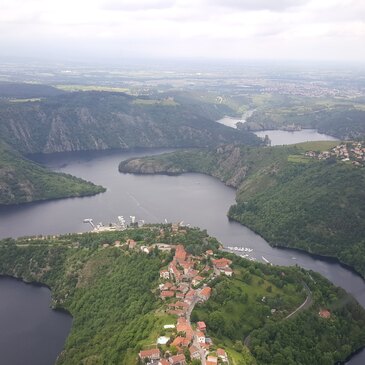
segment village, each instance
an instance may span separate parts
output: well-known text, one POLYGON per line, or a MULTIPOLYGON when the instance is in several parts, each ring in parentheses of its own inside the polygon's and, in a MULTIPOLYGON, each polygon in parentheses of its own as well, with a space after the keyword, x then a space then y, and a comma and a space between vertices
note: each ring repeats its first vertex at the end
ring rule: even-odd
POLYGON ((309 151, 305 152, 305 156, 318 159, 319 160, 325 160, 334 157, 339 160, 343 162, 350 162, 356 166, 365 166, 365 145, 360 142, 350 142, 346 143, 343 143, 336 146, 329 151, 315 152, 317 151, 309 151))
POLYGON ((230 364, 225 350, 221 348, 216 348, 208 334, 208 328, 202 320, 192 324, 190 317, 195 305, 208 300, 212 290, 209 284, 213 279, 222 274, 232 277, 231 261, 225 258, 215 259, 213 251, 208 249, 202 256, 194 256, 187 253, 183 245, 170 246, 165 244, 156 247, 163 250, 176 249, 173 259, 166 268, 160 271, 159 295, 164 304, 164 309, 167 313, 176 317, 176 322, 164 326, 163 331, 164 335, 156 339, 156 347, 139 351, 139 363, 150 365, 176 365, 199 364, 205 365, 230 364))

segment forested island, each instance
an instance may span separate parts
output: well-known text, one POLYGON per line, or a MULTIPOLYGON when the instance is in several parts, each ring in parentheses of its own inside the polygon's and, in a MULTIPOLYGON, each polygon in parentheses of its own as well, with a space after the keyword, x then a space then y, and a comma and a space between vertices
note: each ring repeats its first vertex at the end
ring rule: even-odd
POLYGON ((250 364, 282 364, 284 359, 287 364, 332 364, 337 361, 342 361, 353 352, 365 345, 365 312, 352 297, 317 274, 295 267, 276 267, 246 260, 221 250, 218 241, 199 229, 166 224, 162 225, 146 225, 141 228, 129 228, 123 231, 63 235, 54 237, 41 237, 0 240, 0 273, 27 281, 45 284, 52 290, 53 306, 70 312, 74 318, 72 330, 56 364, 143 364, 153 352, 162 362, 181 358, 188 364, 200 364, 193 343, 204 334, 204 342, 199 342, 207 358, 227 357, 231 365, 250 364), (167 339, 163 344, 157 345, 156 340, 167 339), (189 337, 189 327, 195 336, 189 337), (191 317, 188 310, 195 307, 191 317), (183 321, 190 318, 191 324, 183 321))
POLYGON ((312 253, 333 257, 353 268, 364 277, 365 273, 365 208, 364 201, 365 171, 363 167, 354 166, 351 161, 345 162, 330 158, 322 160, 314 159, 304 155, 308 151, 326 151, 335 146, 337 142, 313 142, 289 146, 260 148, 231 145, 214 149, 202 149, 179 151, 173 153, 122 162, 119 168, 121 172, 149 174, 159 173, 176 174, 187 172, 195 172, 204 173, 218 178, 225 183, 237 189, 236 204, 230 208, 227 216, 242 223, 260 234, 272 245, 297 248, 312 253))

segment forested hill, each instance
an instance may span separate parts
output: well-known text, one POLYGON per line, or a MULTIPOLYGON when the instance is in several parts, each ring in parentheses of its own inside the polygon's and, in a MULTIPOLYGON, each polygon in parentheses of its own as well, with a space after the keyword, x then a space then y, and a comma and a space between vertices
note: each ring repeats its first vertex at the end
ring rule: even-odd
POLYGON ((52 152, 86 150, 97 150, 113 148, 162 147, 202 147, 215 146, 225 143, 239 143, 256 145, 261 142, 253 133, 234 130, 215 122, 215 120, 232 111, 225 105, 208 102, 185 99, 177 101, 172 98, 155 99, 130 96, 122 93, 95 91, 87 92, 69 92, 39 100, 34 100, 26 102, 2 101, 0 105, 0 137, 17 150, 23 153, 52 152))
POLYGON ((246 225, 260 234, 271 244, 275 245, 299 248, 309 252, 334 257, 356 269, 365 278, 365 169, 334 160, 320 161, 303 157, 304 152, 311 149, 326 150, 332 142, 328 143, 310 143, 284 147, 256 148, 233 146, 222 147, 212 150, 190 150, 141 159, 135 159, 121 163, 119 171, 138 173, 167 173, 176 174, 186 172, 200 172, 215 176, 227 184, 237 188, 237 204, 230 208, 228 216, 246 225))
MULTIPOLYGON (((183 334, 175 329, 165 329, 164 325, 175 325, 178 316, 168 311, 172 304, 181 299, 173 297, 162 302, 158 285, 167 281, 159 278, 159 271, 166 268, 173 258, 174 244, 183 244, 188 253, 194 254, 194 266, 212 288, 211 298, 193 312, 192 321, 205 320, 207 324, 207 336, 215 338, 209 350, 212 356, 221 345, 227 351, 230 365, 251 364, 297 364, 310 365, 317 364, 330 365, 345 358, 365 344, 365 312, 352 297, 317 274, 307 272, 297 267, 274 267, 247 260, 231 254, 233 277, 217 276, 209 269, 210 261, 204 253, 211 249, 216 258, 228 255, 218 250, 219 242, 204 231, 185 227, 173 232, 171 224, 131 228, 121 231, 97 233, 71 234, 55 237, 21 238, 17 240, 7 239, 0 241, 0 274, 13 276, 28 281, 46 284, 52 291, 53 307, 69 310, 73 317, 73 325, 65 346, 56 363, 60 365, 91 364, 96 365, 107 364, 134 365, 147 363, 137 359, 139 350, 155 348, 157 337, 166 336, 169 340, 166 345, 159 345, 162 355, 175 354, 178 350, 173 341, 183 334), (312 298, 310 306, 296 316, 286 319, 304 300, 307 295, 303 283, 308 286, 312 298), (252 343, 250 347, 255 359, 241 341, 252 332, 252 343), (155 244, 161 242, 171 245, 173 251, 159 250, 155 244), (324 308, 330 310, 330 318, 324 319, 317 314, 324 308), (144 253, 141 249, 148 249, 150 253, 144 253)), ((197 364, 185 350, 188 365, 197 364)))
POLYGON ((26 159, 0 141, 0 205, 4 205, 24 203, 41 200, 92 195, 105 191, 103 187, 97 185, 69 175, 52 172, 41 166, 31 161, 26 159))
POLYGON ((49 86, 43 85, 0 83, 0 141, 2 152, 0 159, 0 204, 10 204, 64 197, 89 195, 102 191, 102 188, 68 176, 54 174, 22 157, 26 154, 89 150, 101 150, 115 148, 123 149, 157 147, 205 147, 234 142, 256 145, 262 143, 253 133, 239 132, 215 122, 215 120, 232 111, 228 106, 188 95, 176 95, 176 99, 163 94, 160 98, 136 97, 118 92, 92 91, 78 92, 65 92, 49 86))

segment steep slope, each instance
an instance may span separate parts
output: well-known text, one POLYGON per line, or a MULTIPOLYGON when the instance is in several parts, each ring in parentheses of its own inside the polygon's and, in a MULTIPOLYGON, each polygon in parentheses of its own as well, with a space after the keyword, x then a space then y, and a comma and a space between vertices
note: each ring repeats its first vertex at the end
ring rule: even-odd
POLYGON ((185 101, 180 103, 168 98, 159 99, 137 98, 122 93, 100 92, 76 92, 63 94, 42 100, 22 103, 14 103, 4 102, 0 103, 0 134, 2 139, 21 153, 54 152, 84 150, 97 150, 113 148, 160 147, 203 147, 214 146, 224 143, 260 144, 260 140, 252 133, 236 131, 213 121, 228 112, 228 108, 223 105, 211 103, 185 101))
POLYGON ((103 187, 95 185, 78 178, 69 175, 52 172, 33 162, 24 158, 0 141, 0 205, 16 204, 42 200, 93 195, 105 191, 103 187))
MULTIPOLYGON (((303 152, 312 148, 314 144, 301 144, 296 146, 264 148, 254 148, 234 146, 221 147, 215 150, 185 151, 142 159, 126 161, 120 164, 120 172, 151 173, 166 173, 201 172, 217 177, 228 185, 237 188, 237 204, 231 207, 228 216, 246 225, 260 234, 273 245, 299 248, 310 252, 334 257, 356 269, 361 275, 365 277, 365 172, 363 168, 331 160, 327 161, 320 161, 303 158, 303 152)), ((320 150, 328 149, 329 143, 316 143, 316 147, 320 150)))

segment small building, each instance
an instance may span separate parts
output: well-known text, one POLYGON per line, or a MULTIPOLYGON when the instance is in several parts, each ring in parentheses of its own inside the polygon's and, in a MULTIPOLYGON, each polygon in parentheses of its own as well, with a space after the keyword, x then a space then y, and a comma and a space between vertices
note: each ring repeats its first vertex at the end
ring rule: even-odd
POLYGON ((231 277, 233 274, 233 270, 229 267, 223 267, 225 268, 221 268, 220 271, 220 272, 225 274, 227 276, 231 277))
POLYGON ((170 272, 167 270, 161 270, 160 273, 160 278, 162 278, 168 280, 170 277, 170 272))
POLYGON ((180 355, 171 356, 169 359, 169 361, 170 365, 186 365, 186 359, 184 355, 182 354, 178 354, 180 355))
POLYGON ((208 356, 206 361, 206 365, 217 365, 218 363, 218 358, 214 356, 208 356))
POLYGON ((139 358, 142 360, 147 359, 151 361, 154 360, 159 360, 160 358, 160 351, 158 348, 154 348, 154 349, 140 351, 139 354, 139 358))
POLYGON ((217 350, 217 354, 218 358, 219 358, 224 362, 228 362, 228 357, 224 349, 218 348, 217 350))
POLYGON ((175 293, 176 292, 172 291, 166 290, 167 291, 163 291, 160 293, 160 297, 164 300, 167 298, 169 298, 174 297, 175 293))
POLYGON ((180 336, 179 336, 175 338, 171 345, 177 347, 188 347, 190 343, 190 342, 187 338, 180 336))
POLYGON ((200 350, 199 352, 198 348, 193 345, 189 348, 189 350, 191 359, 201 359, 200 350))
POLYGON ((197 331, 196 334, 197 339, 198 343, 202 343, 201 344, 205 343, 205 334, 203 332, 199 331, 197 331))
POLYGON ((331 315, 330 311, 326 310, 321 310, 319 313, 319 315, 320 317, 325 319, 329 319, 331 315))
POLYGON ((127 244, 129 248, 129 249, 133 249, 135 248, 137 244, 136 241, 133 240, 133 239, 129 239, 127 240, 127 244))
POLYGON ((206 330, 206 326, 205 322, 201 321, 200 321, 198 322, 197 323, 197 329, 202 332, 205 332, 206 330))
POLYGON ((169 365, 169 361, 166 359, 160 359, 160 362, 159 360, 158 365, 169 365))
POLYGON ((205 301, 209 299, 211 294, 211 288, 207 286, 208 287, 205 287, 200 291, 199 296, 203 301, 205 301))

